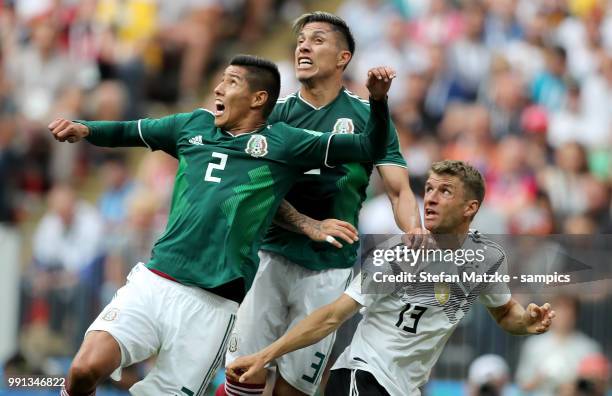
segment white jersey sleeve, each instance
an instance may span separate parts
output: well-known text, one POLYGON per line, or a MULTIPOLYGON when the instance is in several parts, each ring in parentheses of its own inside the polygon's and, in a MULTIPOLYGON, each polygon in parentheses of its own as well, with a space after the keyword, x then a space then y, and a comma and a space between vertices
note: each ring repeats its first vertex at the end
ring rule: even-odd
POLYGON ((365 277, 364 273, 360 272, 352 281, 344 293, 350 297, 358 303, 364 307, 368 307, 372 305, 377 299, 378 294, 370 293, 364 293, 362 287, 362 281, 365 277))
MULTIPOLYGON (((509 302, 511 298, 511 293, 507 284, 503 283, 490 283, 479 296, 479 301, 485 306, 489 308, 494 308, 502 306, 509 302)), ((501 275, 503 274, 507 274, 507 260, 504 254, 502 262, 496 271, 501 275)))

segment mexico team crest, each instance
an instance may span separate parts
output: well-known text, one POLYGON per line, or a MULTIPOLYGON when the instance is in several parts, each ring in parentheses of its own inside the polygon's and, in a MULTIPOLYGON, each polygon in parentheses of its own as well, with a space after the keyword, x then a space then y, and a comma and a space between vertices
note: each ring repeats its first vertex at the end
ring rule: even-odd
POLYGON ((442 305, 446 304, 450 298, 450 286, 446 283, 435 283, 434 286, 434 291, 436 300, 442 305))
POLYGON ((333 133, 351 134, 354 133, 354 125, 352 119, 348 118, 339 118, 334 125, 333 129, 333 133))
POLYGON ((262 157, 268 154, 267 148, 268 146, 267 141, 265 136, 257 134, 252 135, 248 141, 247 146, 245 150, 246 153, 254 157, 262 157))

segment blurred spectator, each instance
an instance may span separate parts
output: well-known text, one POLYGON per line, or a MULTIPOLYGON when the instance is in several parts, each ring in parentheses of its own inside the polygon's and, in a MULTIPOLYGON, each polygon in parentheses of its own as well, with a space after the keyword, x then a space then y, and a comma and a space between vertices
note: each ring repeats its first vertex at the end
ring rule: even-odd
POLYGON ((31 41, 22 49, 16 42, 7 54, 8 75, 13 86, 13 91, 17 104, 19 113, 29 122, 44 125, 53 116, 63 116, 67 118, 75 118, 79 109, 80 88, 74 78, 76 71, 70 61, 62 52, 59 39, 59 27, 57 22, 49 17, 41 16, 30 22, 31 30, 31 41))
POLYGON ((463 35, 450 46, 450 52, 449 61, 451 65, 456 83, 460 89, 461 94, 460 99, 467 101, 471 101, 475 100, 482 77, 488 73, 491 58, 491 54, 484 42, 484 32, 485 10, 479 3, 473 1, 467 3, 463 10, 464 30, 463 35))
POLYGON ((101 257, 102 222, 94 207, 87 203, 78 199, 75 190, 65 185, 57 185, 50 191, 48 201, 49 209, 38 224, 33 240, 34 269, 32 273, 30 297, 42 299, 48 304, 49 314, 49 327, 54 333, 68 335, 68 339, 76 345, 79 341, 79 335, 83 334, 86 326, 91 320, 91 315, 94 308, 91 294, 96 283, 96 266, 101 257))
POLYGON ((449 108, 440 128, 440 136, 446 144, 442 151, 442 157, 466 161, 470 163, 485 174, 490 164, 490 155, 494 147, 492 143, 490 127, 490 116, 485 107, 477 105, 470 106, 456 105, 449 108))
POLYGON ((470 365, 468 371, 468 396, 508 396, 512 394, 509 389, 510 377, 510 370, 505 360, 500 356, 492 354, 487 354, 476 358, 470 365))
POLYGON ((609 388, 610 368, 610 361, 602 354, 593 354, 583 358, 579 363, 578 372, 578 377, 572 386, 568 387, 567 392, 561 394, 561 396, 605 396, 609 388))
POLYGON ((373 47, 380 43, 385 35, 385 28, 388 18, 393 16, 393 10, 386 1, 380 0, 347 0, 342 3, 337 12, 338 15, 345 20, 350 27, 355 39, 357 48, 356 53, 360 55, 365 55, 365 49, 369 46, 373 47))
POLYGON ((566 88, 564 79, 567 77, 567 68, 566 64, 567 60, 567 53, 565 49, 559 46, 546 48, 546 66, 545 70, 537 75, 534 80, 531 89, 532 97, 535 103, 542 105, 551 111, 556 111, 561 108, 565 99, 565 94, 566 88))
POLYGON ((498 140, 510 134, 518 134, 521 129, 520 125, 521 121, 522 112, 525 105, 525 83, 521 76, 510 68, 508 62, 503 58, 498 57, 493 60, 492 70, 488 81, 482 86, 481 95, 481 100, 487 107, 490 115, 491 123, 491 133, 493 138, 498 140))
POLYGON ((425 103, 425 109, 431 116, 438 120, 442 119, 447 108, 453 99, 464 98, 463 92, 455 80, 447 58, 447 48, 441 45, 433 45, 428 47, 429 63, 428 73, 431 77, 431 81, 429 85, 425 103))
POLYGON ((586 154, 585 149, 577 143, 571 142, 563 145, 555 151, 555 166, 551 166, 541 172, 539 176, 540 184, 547 193, 551 200, 556 217, 561 219, 569 215, 584 213, 588 207, 587 197, 585 193, 586 184, 590 177, 588 173, 586 154))
POLYGON ((486 199, 488 203, 496 208, 504 215, 508 217, 512 214, 522 211, 535 200, 537 189, 536 180, 532 170, 527 166, 526 155, 526 145, 524 141, 514 136, 508 136, 499 143, 495 159, 490 170, 486 175, 487 189, 486 199))
POLYGON ((599 73, 593 74, 586 78, 584 84, 581 97, 581 108, 583 112, 585 120, 585 127, 582 131, 581 141, 591 149, 603 149, 609 151, 612 147, 612 53, 602 59, 599 73))
POLYGON ((156 41, 161 44, 163 51, 169 54, 178 53, 180 57, 180 70, 178 84, 178 93, 183 100, 192 105, 196 98, 203 76, 204 71, 211 60, 215 44, 221 34, 222 22, 226 8, 237 1, 205 0, 177 0, 175 1, 157 1, 158 30, 156 36, 156 41))
POLYGON ((545 65, 544 49, 544 42, 546 31, 546 21, 545 16, 541 13, 536 13, 533 18, 526 21, 523 28, 524 32, 524 37, 520 38, 516 37, 505 46, 503 51, 505 56, 515 70, 521 74, 525 81, 530 82, 543 70, 545 65))
POLYGON ((553 234, 556 230, 554 214, 550 200, 547 194, 538 190, 534 201, 529 203, 519 211, 510 214, 510 220, 509 231, 515 235, 546 235, 553 234))
POLYGON ((601 12, 594 9, 581 17, 571 16, 565 19, 558 27, 556 31, 557 40, 568 51, 568 70, 572 77, 581 80, 597 71, 598 65, 598 58, 602 51, 601 12))
POLYGON ((511 41, 522 38, 523 34, 523 27, 518 23, 516 10, 518 2, 517 0, 488 0, 484 2, 488 5, 489 13, 485 25, 486 38, 485 39, 488 47, 493 49, 502 48, 511 41))
POLYGON ((520 361, 517 370, 517 381, 521 388, 535 396, 550 396, 557 395, 561 387, 576 380, 578 373, 579 363, 584 357, 599 351, 599 346, 591 339, 576 329, 579 310, 579 304, 576 296, 560 295, 552 299, 551 303, 556 313, 556 317, 548 333, 534 337, 529 337, 525 342, 521 351, 520 361))
POLYGON ((550 128, 548 132, 548 142, 551 146, 556 148, 567 142, 578 142, 582 144, 588 143, 588 135, 582 112, 580 98, 581 96, 580 87, 577 83, 573 82, 568 85, 566 101, 563 108, 553 114, 550 123, 550 128))
POLYGON ((127 201, 134 188, 134 183, 131 179, 125 158, 119 155, 114 155, 107 158, 102 167, 102 179, 105 185, 105 189, 99 201, 98 205, 101 217, 105 224, 105 231, 112 234, 120 229, 127 216, 127 201))
POLYGON ((107 241, 106 246, 107 253, 104 266, 105 270, 105 282, 103 286, 101 299, 102 304, 108 303, 115 293, 125 282, 126 277, 133 266, 139 262, 145 262, 149 260, 152 247, 161 230, 156 221, 156 215, 159 209, 159 200, 154 191, 146 190, 135 190, 127 199, 126 216, 112 235, 107 241))
POLYGON ((365 87, 365 83, 367 79, 367 73, 370 68, 380 65, 381 59, 384 59, 384 64, 392 68, 397 72, 397 76, 389 92, 389 99, 392 106, 401 102, 407 94, 404 89, 407 77, 410 72, 414 70, 423 70, 426 66, 424 59, 426 59, 426 52, 421 48, 412 44, 409 40, 406 40, 406 23, 398 16, 390 16, 385 23, 385 29, 383 39, 365 47, 360 55, 355 57, 352 76, 361 86, 357 94, 367 98, 369 94, 365 87))
MULTIPOLYGON (((430 81, 428 74, 424 72, 413 72, 408 75, 405 84, 405 96, 401 103, 394 107, 393 117, 397 128, 407 134, 415 135, 415 137, 426 136, 432 136, 435 134, 439 120, 429 114, 425 108, 425 101, 426 95, 430 81)), ((400 145, 402 137, 400 133, 400 145)))
POLYGON ((444 0, 430 0, 429 5, 428 12, 412 22, 411 31, 411 38, 421 45, 440 45, 445 46, 458 39, 461 33, 462 25, 461 15, 452 9, 451 3, 444 0))
POLYGON ((22 177, 23 157, 21 153, 15 149, 13 144, 17 124, 14 116, 8 108, 11 104, 3 102, 2 94, 0 85, 0 180, 3 180, 0 184, 0 226, 2 224, 11 226, 16 224, 20 215, 20 187, 22 187, 22 177))

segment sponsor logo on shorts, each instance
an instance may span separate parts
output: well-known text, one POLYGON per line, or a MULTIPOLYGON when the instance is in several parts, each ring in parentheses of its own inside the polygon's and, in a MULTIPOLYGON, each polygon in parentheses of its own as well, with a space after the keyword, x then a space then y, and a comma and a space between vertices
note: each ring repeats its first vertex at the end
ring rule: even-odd
POLYGON ((115 308, 111 308, 106 311, 106 313, 105 311, 101 317, 102 320, 109 321, 113 321, 117 319, 119 314, 119 309, 115 308))
POLYGON ((238 336, 236 333, 232 333, 229 340, 228 347, 229 352, 233 353, 237 351, 238 349, 238 336))

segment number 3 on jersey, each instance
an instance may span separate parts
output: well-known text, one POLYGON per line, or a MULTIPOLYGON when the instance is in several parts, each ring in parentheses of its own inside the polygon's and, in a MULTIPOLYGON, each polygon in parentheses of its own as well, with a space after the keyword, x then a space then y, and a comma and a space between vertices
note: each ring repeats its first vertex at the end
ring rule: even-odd
POLYGON ((215 170, 224 170, 227 160, 228 155, 223 153, 213 152, 212 155, 213 158, 219 158, 221 162, 217 163, 209 162, 206 172, 204 180, 210 182, 219 183, 222 179, 219 177, 212 176, 212 172, 215 170))

